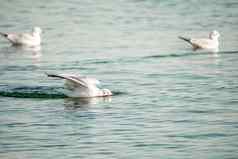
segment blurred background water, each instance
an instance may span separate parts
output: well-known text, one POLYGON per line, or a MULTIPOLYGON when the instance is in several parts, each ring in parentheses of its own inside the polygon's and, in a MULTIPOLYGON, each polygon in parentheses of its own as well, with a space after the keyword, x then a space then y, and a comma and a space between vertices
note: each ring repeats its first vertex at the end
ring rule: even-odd
POLYGON ((238 51, 237 47, 238 37, 237 27, 238 23, 238 0, 120 0, 116 1, 108 0, 95 1, 91 0, 46 1, 16 0, 2 1, 0 7, 0 32, 29 32, 33 26, 39 26, 44 30, 42 47, 33 49, 12 47, 4 38, 0 38, 0 158, 14 159, 79 158, 176 158, 207 158, 211 159, 238 158, 237 148, 238 144, 238 51), (65 97, 61 92, 63 88, 63 81, 46 77, 45 72, 81 74, 97 78, 102 81, 103 85, 113 91, 115 95, 109 98, 73 99, 65 97), (216 54, 208 53, 193 52, 189 45, 178 39, 179 35, 199 37, 206 37, 214 28, 220 32, 220 52, 216 54))

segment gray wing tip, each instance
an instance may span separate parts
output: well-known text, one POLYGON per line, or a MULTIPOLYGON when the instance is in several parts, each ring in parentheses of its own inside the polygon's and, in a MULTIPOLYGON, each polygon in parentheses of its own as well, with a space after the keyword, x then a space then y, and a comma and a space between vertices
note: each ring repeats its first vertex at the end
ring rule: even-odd
POLYGON ((178 36, 178 38, 183 40, 186 39, 188 39, 182 36, 178 36))
POLYGON ((50 75, 51 77, 51 74, 47 72, 44 72, 45 75, 49 77, 50 75))
POLYGON ((7 37, 9 35, 6 33, 0 32, 0 35, 4 37, 7 37))
POLYGON ((192 39, 188 38, 182 36, 178 36, 178 38, 188 42, 190 43, 192 41, 190 40, 192 39))
POLYGON ((45 72, 45 75, 48 77, 58 77, 58 75, 49 73, 47 72, 45 72))

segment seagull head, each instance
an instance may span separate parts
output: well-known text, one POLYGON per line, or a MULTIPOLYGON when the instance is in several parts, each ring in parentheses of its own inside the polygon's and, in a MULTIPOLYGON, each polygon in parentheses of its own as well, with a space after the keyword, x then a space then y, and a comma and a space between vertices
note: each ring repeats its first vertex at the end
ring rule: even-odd
POLYGON ((41 35, 42 31, 43 30, 39 27, 34 27, 33 30, 33 34, 41 35))
POLYGON ((215 30, 214 30, 209 34, 209 38, 212 39, 218 39, 220 36, 219 32, 215 30))

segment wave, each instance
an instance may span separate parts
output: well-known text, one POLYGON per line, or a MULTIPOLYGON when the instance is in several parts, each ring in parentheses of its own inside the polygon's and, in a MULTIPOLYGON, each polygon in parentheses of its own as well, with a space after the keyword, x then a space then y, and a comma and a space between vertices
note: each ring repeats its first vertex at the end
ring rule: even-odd
POLYGON ((141 57, 144 59, 157 58, 166 58, 175 57, 175 58, 179 57, 194 56, 214 54, 216 55, 217 54, 217 55, 222 54, 235 54, 237 53, 238 55, 238 51, 223 51, 216 53, 206 52, 191 52, 183 53, 179 54, 179 53, 166 54, 158 55, 153 55, 141 57))
POLYGON ((219 52, 219 54, 236 54, 237 53, 238 55, 238 51, 221 51, 223 52, 219 52))
POLYGON ((66 98, 67 96, 60 92, 60 90, 61 88, 43 86, 31 87, 24 86, 22 87, 14 87, 4 86, 6 87, 0 88, 0 96, 4 97, 8 97, 25 98, 44 98, 51 99, 62 98, 66 98))
MULTIPOLYGON (((37 98, 54 99, 69 98, 71 98, 62 93, 62 91, 63 87, 55 87, 43 86, 31 87, 27 86, 17 87, 12 87, 5 85, 1 85, 0 88, 0 96, 5 97, 25 98, 37 98)), ((126 94, 125 92, 117 91, 112 91, 113 95, 114 96, 126 94)))
POLYGON ((112 91, 113 96, 126 95, 127 93, 126 92, 116 91, 112 91))
POLYGON ((168 54, 156 55, 146 56, 141 58, 143 58, 147 59, 148 58, 165 58, 172 57, 176 57, 191 56, 196 54, 193 53, 186 53, 182 54, 168 54))

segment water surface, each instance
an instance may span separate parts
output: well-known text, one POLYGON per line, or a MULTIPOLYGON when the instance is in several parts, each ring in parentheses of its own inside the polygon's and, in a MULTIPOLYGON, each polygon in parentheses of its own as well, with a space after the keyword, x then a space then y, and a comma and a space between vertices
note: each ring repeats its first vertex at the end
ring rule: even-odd
POLYGON ((0 13, 1 22, 0 31, 28 31, 33 26, 40 26, 44 30, 42 47, 37 49, 15 48, 1 37, 0 42, 0 158, 15 159, 23 158, 27 159, 37 158, 41 159, 52 158, 156 158, 207 158, 212 159, 237 158, 238 136, 238 64, 237 32, 238 20, 237 1, 233 0, 188 1, 184 0, 152 0, 144 1, 140 0, 100 1, 85 0, 79 1, 73 0, 62 2, 54 0, 50 1, 11 0, 1 2, 0 13), (60 73, 76 73, 95 77, 102 81, 103 86, 113 91, 115 95, 108 98, 76 99, 68 98, 62 94, 63 81, 46 77, 45 72, 60 73), (208 32, 215 29, 221 33, 220 52, 216 54, 208 53, 193 52, 189 45, 178 39, 178 35, 201 37, 207 36, 208 32))

